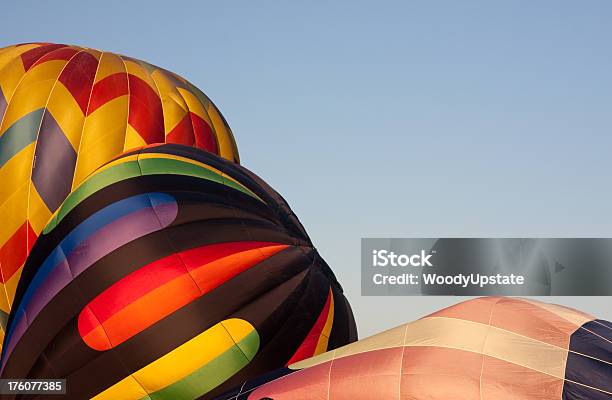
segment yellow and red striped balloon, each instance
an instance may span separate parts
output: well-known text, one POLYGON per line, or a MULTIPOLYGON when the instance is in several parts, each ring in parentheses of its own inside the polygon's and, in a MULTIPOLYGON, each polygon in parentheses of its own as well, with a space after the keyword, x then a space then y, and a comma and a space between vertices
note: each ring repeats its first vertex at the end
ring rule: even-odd
POLYGON ((120 55, 82 47, 59 44, 33 43, 0 48, 0 183, 0 307, 0 342, 23 264, 38 235, 65 198, 95 169, 127 150, 152 143, 174 143, 197 147, 238 163, 238 153, 232 132, 219 111, 206 95, 180 76, 142 61, 120 55))

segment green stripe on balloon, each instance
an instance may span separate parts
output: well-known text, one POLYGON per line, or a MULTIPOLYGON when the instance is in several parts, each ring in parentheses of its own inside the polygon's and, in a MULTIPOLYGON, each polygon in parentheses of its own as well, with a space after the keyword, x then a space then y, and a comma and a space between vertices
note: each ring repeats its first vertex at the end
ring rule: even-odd
POLYGON ((220 183, 242 192, 252 197, 259 199, 255 194, 241 185, 228 178, 226 178, 209 169, 190 163, 168 158, 158 157, 160 158, 146 158, 139 161, 142 169, 143 175, 168 174, 177 174, 191 176, 206 179, 220 183))
POLYGON ((84 200, 96 192, 108 186, 117 182, 139 176, 170 174, 189 176, 212 181, 235 189, 261 201, 261 199, 245 187, 206 168, 178 160, 159 157, 160 158, 149 158, 117 164, 92 176, 68 196, 57 213, 45 227, 42 233, 47 234, 53 230, 65 216, 84 200))
POLYGON ((67 197, 60 208, 57 213, 45 227, 42 233, 47 234, 53 230, 70 211, 71 211, 79 204, 91 195, 107 186, 120 181, 141 175, 140 168, 136 161, 132 161, 114 166, 99 173, 94 175, 88 179, 67 197))

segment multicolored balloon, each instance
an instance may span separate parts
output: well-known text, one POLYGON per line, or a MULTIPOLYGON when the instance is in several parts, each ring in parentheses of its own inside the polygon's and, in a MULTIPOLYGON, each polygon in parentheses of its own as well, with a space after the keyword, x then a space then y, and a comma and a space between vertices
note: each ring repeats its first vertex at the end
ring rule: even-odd
POLYGON ((88 48, 60 44, 33 43, 0 48, 0 183, 0 299, 0 341, 23 264, 32 246, 46 223, 70 192, 98 167, 126 150, 154 143, 178 143, 203 149, 235 162, 240 161, 232 133, 219 111, 204 93, 178 75, 136 59, 88 48))
POLYGON ((68 399, 192 399, 220 394, 241 381, 356 340, 356 330, 352 312, 332 271, 314 248, 302 226, 281 196, 255 175, 239 165, 194 148, 171 144, 151 146, 124 154, 98 169, 68 196, 36 242, 24 268, 10 316, 2 361, 2 378, 67 378, 68 399))
POLYGON ((437 400, 515 399, 520 400, 609 400, 612 396, 612 324, 572 309, 527 299, 496 297, 486 297, 463 302, 418 320, 292 365, 241 385, 218 399, 237 400, 437 400))

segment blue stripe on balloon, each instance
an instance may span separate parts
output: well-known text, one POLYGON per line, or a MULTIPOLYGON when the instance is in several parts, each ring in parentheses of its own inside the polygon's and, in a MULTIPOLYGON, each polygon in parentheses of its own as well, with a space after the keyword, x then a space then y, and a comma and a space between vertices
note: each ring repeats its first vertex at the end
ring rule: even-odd
POLYGON ((27 146, 36 140, 44 110, 41 108, 27 114, 18 120, 5 131, 0 138, 0 167, 4 166, 9 160, 27 146))
MULTIPOLYGON (((57 265, 67 259, 77 246, 85 241, 98 231, 108 225, 121 218, 142 210, 149 208, 154 209, 161 205, 175 203, 175 199, 169 195, 161 193, 147 193, 124 199, 110 205, 95 213, 72 230, 60 243, 45 260, 34 276, 24 294, 19 305, 15 310, 16 315, 23 314, 26 308, 39 287, 52 272, 57 265)), ((13 319, 8 331, 5 343, 9 342, 16 324, 17 319, 13 319)))

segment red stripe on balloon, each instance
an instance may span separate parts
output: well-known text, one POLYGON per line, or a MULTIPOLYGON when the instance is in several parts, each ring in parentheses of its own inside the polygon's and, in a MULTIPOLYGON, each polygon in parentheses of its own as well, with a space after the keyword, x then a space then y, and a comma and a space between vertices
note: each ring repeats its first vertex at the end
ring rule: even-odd
POLYGON ((87 115, 91 114, 100 107, 110 101, 120 96, 128 94, 128 81, 125 73, 116 73, 108 76, 97 82, 93 87, 89 103, 89 107, 87 111, 87 115))
POLYGON ((161 100, 157 93, 145 82, 134 75, 128 74, 129 84, 129 90, 130 98, 128 123, 137 131, 147 144, 164 142, 164 125, 162 105, 161 100))
POLYGON ((286 249, 288 245, 265 242, 232 242, 204 246, 174 254, 148 264, 128 275, 114 284, 95 298, 81 311, 78 321, 78 330, 85 343, 92 348, 100 351, 107 350, 127 340, 182 307, 214 289, 240 273, 282 250, 286 249))
POLYGON ((180 144, 189 146, 193 146, 195 142, 191 120, 189 113, 187 113, 173 129, 167 134, 166 138, 166 142, 169 143, 180 144))
POLYGON ((66 88, 76 100, 84 115, 87 111, 87 107, 98 64, 98 60, 92 55, 86 52, 82 52, 77 55, 66 65, 59 78, 59 80, 66 88))
POLYGON ((300 346, 288 362, 287 365, 315 356, 316 348, 330 313, 331 301, 333 294, 331 290, 330 290, 325 304, 316 322, 300 346))
POLYGON ((76 54, 80 51, 78 48, 70 47, 63 47, 46 54, 35 62, 34 65, 38 65, 50 61, 59 60, 68 61, 73 58, 75 54, 76 54))
MULTIPOLYGON (((122 309, 126 306, 132 303, 156 288, 161 286, 171 280, 181 276, 187 272, 185 267, 176 255, 171 255, 151 263, 126 276, 101 294, 87 305, 94 313, 99 321, 103 322, 122 309)), ((88 330, 83 327, 83 332, 86 333, 95 326, 91 326, 88 330)))
POLYGON ((203 119, 197 115, 190 112, 189 114, 190 116, 194 134, 196 147, 216 154, 218 151, 217 143, 212 130, 209 124, 203 119))
POLYGON ((0 281, 5 284, 24 263, 37 237, 28 221, 27 221, 18 228, 4 245, 0 249, 0 265, 2 273, 0 276, 0 281))
POLYGON ((27 71, 40 59, 44 56, 49 53, 67 46, 62 44, 54 44, 50 45, 45 45, 31 49, 21 54, 21 58, 24 69, 27 71))

